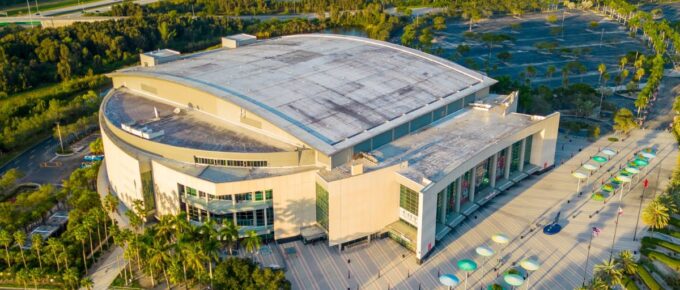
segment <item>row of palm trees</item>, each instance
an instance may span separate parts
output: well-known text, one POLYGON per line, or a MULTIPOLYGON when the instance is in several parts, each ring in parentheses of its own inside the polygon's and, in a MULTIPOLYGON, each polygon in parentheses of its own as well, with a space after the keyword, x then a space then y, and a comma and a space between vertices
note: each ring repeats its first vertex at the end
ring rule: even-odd
MULTIPOLYGON (((166 215, 161 217, 156 225, 145 227, 144 222, 145 211, 140 202, 135 202, 134 210, 126 212, 130 220, 131 229, 122 229, 116 226, 112 228, 113 237, 116 244, 124 249, 124 259, 128 262, 123 272, 123 277, 127 283, 136 274, 142 274, 150 279, 153 287, 157 285, 159 280, 163 280, 169 289, 174 285, 183 285, 187 287, 200 284, 212 286, 214 278, 214 268, 220 261, 220 255, 225 252, 232 254, 235 247, 239 242, 239 227, 227 220, 218 225, 213 218, 199 225, 189 222, 185 213, 177 215, 166 215)), ((255 231, 249 230, 241 241, 242 245, 251 256, 261 247, 261 240, 255 231)))

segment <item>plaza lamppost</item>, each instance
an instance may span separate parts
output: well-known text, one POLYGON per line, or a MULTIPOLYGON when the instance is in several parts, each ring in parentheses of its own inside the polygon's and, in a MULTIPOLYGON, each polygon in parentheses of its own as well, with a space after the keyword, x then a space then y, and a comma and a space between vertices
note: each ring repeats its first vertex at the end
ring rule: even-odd
POLYGON ((616 220, 615 223, 615 228, 613 236, 612 243, 610 250, 610 253, 609 262, 611 262, 613 255, 614 248, 616 237, 619 221, 619 219, 623 212, 622 205, 622 201, 623 189, 625 185, 625 183, 630 183, 631 179, 630 177, 624 175, 620 175, 616 177, 618 178, 617 179, 622 182, 621 188, 622 188, 620 193, 619 196, 619 203, 616 220))
POLYGON ((487 259, 496 253, 489 247, 484 245, 479 247, 475 248, 476 253, 484 259, 482 263, 480 279, 479 277, 478 282, 480 282, 480 285, 483 285, 483 280, 485 273, 484 269, 485 267, 485 263, 489 260, 487 259))
POLYGON ((496 233, 498 234, 494 234, 491 238, 493 242, 500 245, 499 252, 499 261, 501 261, 503 257, 502 256, 503 249, 504 245, 509 243, 510 240, 508 236, 502 233, 496 233))
POLYGON ((442 285, 446 286, 449 290, 456 286, 460 284, 460 279, 454 275, 452 274, 444 274, 440 276, 439 275, 439 280, 442 285))
POLYGON ((518 274, 513 274, 509 273, 504 275, 503 280, 508 284, 512 286, 512 290, 513 289, 520 286, 525 282, 523 277, 518 274))
POLYGON ((579 193, 580 193, 580 188, 581 180, 584 179, 588 178, 589 174, 584 173, 579 171, 574 171, 573 173, 572 171, 572 176, 578 179, 576 192, 579 193))
POLYGON ((520 266, 525 270, 528 272, 527 274, 526 283, 527 289, 529 289, 529 272, 533 272, 539 269, 540 267, 540 263, 537 259, 533 258, 528 258, 521 261, 520 262, 520 266))
POLYGON ((457 262, 457 265, 459 269, 465 272, 465 278, 464 289, 468 290, 467 289, 468 280, 469 274, 470 273, 477 269, 477 264, 475 261, 468 259, 462 259, 457 262))

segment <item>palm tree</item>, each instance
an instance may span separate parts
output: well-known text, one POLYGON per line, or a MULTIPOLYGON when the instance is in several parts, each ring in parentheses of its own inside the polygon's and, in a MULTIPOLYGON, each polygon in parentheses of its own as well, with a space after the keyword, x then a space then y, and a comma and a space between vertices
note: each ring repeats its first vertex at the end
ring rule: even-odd
MULTIPOLYGON (((114 195, 110 193, 104 197, 103 207, 108 213, 113 214, 117 213, 119 202, 118 198, 114 195)), ((113 220, 112 218, 112 222, 113 224, 113 220)))
POLYGON ((239 231, 239 227, 231 221, 224 220, 218 234, 220 240, 223 246, 229 249, 230 256, 232 253, 234 245, 238 239, 239 231))
MULTIPOLYGON (((98 247, 100 247, 100 251, 104 249, 101 249, 102 245, 102 238, 100 230, 102 220, 103 221, 105 221, 105 215, 102 210, 101 208, 97 207, 89 211, 91 217, 95 223, 97 228, 98 243, 98 247)), ((105 236, 106 234, 106 228, 105 230, 105 236)), ((106 225, 106 222, 103 223, 106 225)))
POLYGON ((634 259, 633 253, 629 250, 625 250, 625 251, 620 252, 618 256, 615 260, 615 262, 618 266, 623 272, 624 274, 629 275, 633 275, 637 273, 637 265, 634 259))
POLYGON ((183 265, 183 269, 186 283, 187 279, 187 271, 191 270, 197 273, 202 273, 205 269, 202 260, 203 260, 203 256, 199 248, 198 244, 189 241, 185 242, 183 241, 179 243, 179 250, 181 257, 183 265))
POLYGON ((57 253, 57 251, 61 251, 62 247, 61 243, 57 238, 51 237, 47 240, 47 245, 46 250, 52 252, 55 263, 56 263, 58 272, 60 272, 60 266, 59 259, 57 253))
POLYGON ((80 286, 86 288, 87 290, 91 290, 94 285, 93 279, 89 277, 85 277, 80 280, 80 286))
POLYGON ((82 221, 81 227, 82 227, 87 231, 89 239, 90 253, 92 259, 92 263, 94 263, 94 251, 92 233, 94 226, 94 222, 91 215, 87 215, 82 221))
POLYGON ((40 270, 41 268, 42 270, 42 262, 41 251, 43 247, 43 243, 42 236, 36 234, 31 236, 32 244, 31 242, 31 247, 36 253, 38 257, 40 270))
POLYGON ((617 268, 617 265, 612 261, 606 261, 601 264, 595 266, 595 276, 601 279, 608 285, 613 286, 617 285, 621 285, 623 276, 621 270, 617 268))
POLYGON ((87 260, 86 256, 85 247, 85 241, 87 240, 88 232, 87 234, 87 229, 85 229, 83 225, 76 227, 73 232, 74 238, 79 241, 81 242, 82 248, 82 256, 85 268, 85 272, 87 275, 88 271, 87 260))
POLYGON ((261 242, 260 238, 254 230, 249 230, 246 232, 246 236, 244 239, 244 244, 246 251, 250 253, 251 255, 251 259, 254 252, 258 251, 261 246, 261 242))
POLYGON ((153 239, 151 246, 147 250, 148 259, 148 263, 154 268, 161 268, 163 272, 164 277, 167 284, 167 288, 171 288, 171 286, 168 275, 167 270, 167 263, 170 259, 169 251, 168 250, 159 239, 153 239))
POLYGON ((9 248, 12 244, 12 236, 6 230, 2 229, 1 231, 0 229, 0 243, 5 249, 6 254, 6 258, 5 259, 9 269, 10 267, 11 269, 11 260, 9 250, 9 248))
POLYGON ((25 244, 26 238, 26 234, 22 231, 16 231, 14 234, 14 239, 15 243, 19 248, 24 266, 27 270, 28 269, 25 257, 23 250, 23 248, 25 244))
POLYGON ((207 220, 209 221, 203 223, 199 230, 202 236, 203 244, 201 248, 202 253, 205 257, 207 261, 209 269, 209 275, 211 286, 211 290, 213 287, 213 271, 212 269, 213 265, 213 261, 216 261, 218 257, 218 240, 219 234, 216 228, 216 222, 212 219, 207 220))
POLYGON ((669 209, 662 203, 658 197, 657 197, 648 204, 645 208, 642 213, 642 221, 652 229, 655 230, 665 228, 668 224, 670 216, 669 215, 669 209))

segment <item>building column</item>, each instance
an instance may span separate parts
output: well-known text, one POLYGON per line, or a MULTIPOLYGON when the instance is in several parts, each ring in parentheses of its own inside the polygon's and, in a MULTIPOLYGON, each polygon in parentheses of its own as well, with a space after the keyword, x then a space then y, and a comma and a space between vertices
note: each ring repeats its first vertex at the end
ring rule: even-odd
POLYGON ((476 171, 476 166, 471 169, 471 181, 469 193, 469 198, 470 202, 474 203, 475 201, 475 197, 476 171))
POLYGON ((511 166, 513 156, 512 155, 512 145, 507 148, 506 160, 505 165, 504 177, 506 180, 509 179, 511 166))
POLYGON ((266 228, 268 225, 267 220, 268 222, 267 216, 268 218, 268 213, 267 213, 268 211, 266 207, 264 210, 264 216, 263 214, 264 222, 265 223, 263 223, 266 228))
POLYGON ((457 185, 455 189, 454 188, 456 196, 455 212, 458 213, 460 212, 461 204, 462 184, 462 177, 459 177, 457 180, 457 185))
POLYGON ((522 138, 520 149, 520 155, 518 168, 520 172, 523 172, 524 166, 525 151, 526 145, 526 138, 524 138, 523 140, 522 138))
POLYGON ((440 218, 440 223, 444 223, 446 222, 448 198, 447 189, 447 187, 446 187, 440 192, 443 196, 442 199, 442 203, 440 207, 440 215, 439 220, 440 218))
POLYGON ((238 225, 237 222, 237 215, 234 211, 234 213, 232 213, 232 218, 234 225, 238 226, 236 225, 238 225))
POLYGON ((491 163, 492 162, 490 170, 490 186, 491 188, 495 188, 496 182, 497 167, 498 161, 498 153, 497 153, 493 155, 492 159, 491 163))
POLYGON ((211 218, 210 213, 209 200, 208 193, 206 193, 205 195, 206 207, 206 211, 207 219, 209 222, 211 218))

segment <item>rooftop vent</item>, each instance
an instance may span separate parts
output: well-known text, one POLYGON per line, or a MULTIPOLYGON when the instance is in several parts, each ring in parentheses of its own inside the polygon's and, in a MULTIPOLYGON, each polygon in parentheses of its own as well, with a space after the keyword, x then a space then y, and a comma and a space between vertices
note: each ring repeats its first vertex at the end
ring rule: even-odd
POLYGON ((164 135, 164 130, 157 131, 155 132, 151 129, 147 127, 143 126, 141 126, 141 127, 134 123, 130 124, 121 124, 122 129, 127 132, 142 138, 147 139, 153 139, 161 136, 164 135))
POLYGON ((257 38, 257 37, 252 35, 246 34, 235 34, 237 35, 232 35, 224 37, 222 37, 222 47, 225 48, 236 48, 256 42, 257 38))
POLYGON ((176 60, 181 56, 180 52, 168 49, 159 50, 147 52, 140 54, 140 62, 141 66, 146 67, 152 67, 164 63, 176 60))

